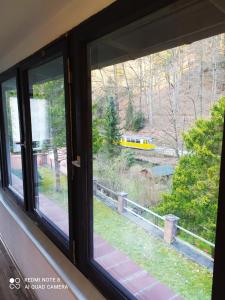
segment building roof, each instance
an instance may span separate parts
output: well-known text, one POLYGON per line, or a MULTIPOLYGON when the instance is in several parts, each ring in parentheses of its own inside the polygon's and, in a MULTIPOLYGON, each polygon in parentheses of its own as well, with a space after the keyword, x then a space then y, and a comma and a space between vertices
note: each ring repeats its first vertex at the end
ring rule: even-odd
POLYGON ((169 176, 173 174, 174 172, 174 168, 172 166, 168 165, 165 165, 161 166, 157 166, 153 167, 150 169, 153 176, 156 177, 169 176))

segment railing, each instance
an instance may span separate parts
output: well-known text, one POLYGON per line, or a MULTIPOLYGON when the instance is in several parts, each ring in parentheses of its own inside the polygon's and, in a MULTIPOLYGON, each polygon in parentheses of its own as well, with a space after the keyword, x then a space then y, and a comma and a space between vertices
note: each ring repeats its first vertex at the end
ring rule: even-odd
POLYGON ((178 225, 175 226, 182 231, 198 240, 203 242, 208 245, 214 248, 215 246, 215 244, 199 236, 184 228, 178 225))
POLYGON ((142 206, 127 198, 124 198, 127 203, 127 205, 123 208, 127 211, 146 222, 147 223, 151 224, 154 227, 158 229, 163 232, 165 230, 163 229, 164 223, 164 217, 163 217, 156 213, 142 206), (146 213, 145 216, 141 216, 141 215, 134 211, 134 208, 137 208, 146 213), (131 207, 128 206, 130 205, 131 207))
POLYGON ((109 206, 115 209, 120 213, 123 214, 127 213, 135 217, 154 228, 160 231, 163 235, 164 241, 171 244, 176 240, 187 245, 188 246, 198 251, 205 250, 205 253, 209 253, 212 257, 213 255, 215 244, 182 227, 178 225, 179 218, 173 215, 162 216, 149 209, 148 209, 137 203, 129 199, 127 193, 123 192, 118 193, 106 187, 99 183, 94 178, 93 183, 93 191, 95 196, 99 197, 109 206), (204 247, 196 247, 196 242, 193 241, 193 239, 205 244, 207 249, 204 247), (183 236, 186 235, 186 238, 183 236))

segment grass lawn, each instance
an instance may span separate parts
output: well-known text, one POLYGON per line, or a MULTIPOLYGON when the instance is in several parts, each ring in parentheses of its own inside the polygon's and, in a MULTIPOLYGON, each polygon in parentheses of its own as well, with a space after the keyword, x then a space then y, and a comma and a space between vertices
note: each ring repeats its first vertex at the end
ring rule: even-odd
POLYGON ((56 202, 62 208, 67 211, 68 209, 68 199, 67 180, 67 176, 61 174, 61 192, 56 192, 55 189, 55 179, 54 172, 50 168, 42 167, 39 166, 38 169, 39 174, 41 178, 41 181, 39 187, 39 192, 41 193, 51 200, 56 202))
POLYGON ((211 299, 212 273, 205 268, 200 266, 186 258, 171 247, 166 245, 163 241, 149 234, 143 229, 111 209, 98 200, 94 200, 94 231, 116 248, 120 250, 127 255, 140 266, 147 271, 157 279, 171 288, 173 291, 178 293, 183 296, 185 300, 207 300, 211 299))

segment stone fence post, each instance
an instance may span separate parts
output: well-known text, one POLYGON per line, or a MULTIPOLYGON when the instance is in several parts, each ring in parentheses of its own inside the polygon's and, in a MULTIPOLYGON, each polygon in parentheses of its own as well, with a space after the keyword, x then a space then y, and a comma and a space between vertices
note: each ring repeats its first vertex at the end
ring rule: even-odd
POLYGON ((120 192, 119 194, 118 192, 118 212, 122 214, 123 213, 125 212, 125 207, 127 206, 127 202, 125 198, 128 196, 128 193, 124 192, 120 192))
POLYGON ((176 216, 171 214, 169 214, 164 216, 165 219, 164 224, 164 241, 169 244, 172 244, 175 239, 177 231, 177 224, 179 219, 180 218, 176 216))
POLYGON ((97 179, 95 178, 93 178, 93 195, 96 196, 97 194, 97 179))

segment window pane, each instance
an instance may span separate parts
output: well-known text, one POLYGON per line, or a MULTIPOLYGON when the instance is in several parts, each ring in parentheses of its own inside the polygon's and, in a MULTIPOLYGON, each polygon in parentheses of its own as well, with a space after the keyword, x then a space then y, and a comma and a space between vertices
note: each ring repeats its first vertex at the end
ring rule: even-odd
POLYGON ((67 159, 66 136, 65 109, 64 79, 63 62, 63 58, 61 57, 48 63, 36 68, 31 69, 28 74, 29 78, 30 106, 31 112, 33 157, 36 200, 36 209, 55 225, 68 235, 68 196, 67 173, 67 159))
POLYGON ((144 26, 139 28, 138 46, 132 40, 132 30, 117 32, 94 42, 90 46, 92 90, 93 163, 94 241, 94 259, 138 299, 173 299, 202 300, 211 299, 212 279, 220 165, 225 103, 224 81, 225 75, 225 34, 220 34, 188 44, 154 53, 147 52, 147 37, 144 26), (146 45, 144 51, 137 52, 142 42, 146 45), (141 137, 145 142, 139 143, 141 137))
POLYGON ((17 90, 16 77, 9 80, 2 83, 2 89, 4 112, 5 121, 6 139, 7 161, 8 170, 8 174, 9 178, 8 179, 9 185, 14 189, 23 197, 23 177, 22 168, 21 151, 21 147, 19 143, 21 142, 20 128, 18 106, 17 90))

